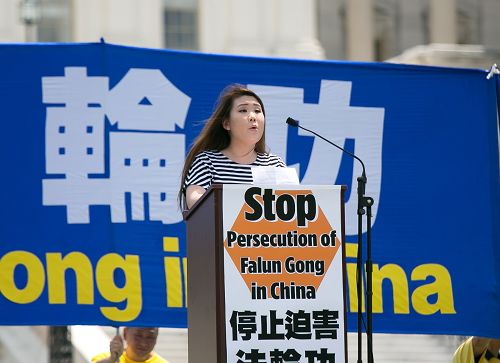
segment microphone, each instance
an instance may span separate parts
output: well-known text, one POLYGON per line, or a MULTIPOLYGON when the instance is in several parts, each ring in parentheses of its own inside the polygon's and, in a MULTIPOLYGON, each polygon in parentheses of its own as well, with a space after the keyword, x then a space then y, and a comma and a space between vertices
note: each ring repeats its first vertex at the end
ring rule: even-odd
POLYGON ((354 154, 348 151, 336 144, 320 135, 313 131, 299 125, 299 121, 296 120, 291 117, 288 117, 286 121, 287 124, 293 127, 297 127, 313 134, 323 140, 339 149, 343 152, 346 153, 352 157, 360 162, 362 167, 362 177, 365 181, 366 183, 366 178, 365 167, 363 161, 358 157, 354 154))
POLYGON ((299 122, 291 117, 288 117, 286 121, 287 124, 294 127, 298 127, 299 126, 299 122))

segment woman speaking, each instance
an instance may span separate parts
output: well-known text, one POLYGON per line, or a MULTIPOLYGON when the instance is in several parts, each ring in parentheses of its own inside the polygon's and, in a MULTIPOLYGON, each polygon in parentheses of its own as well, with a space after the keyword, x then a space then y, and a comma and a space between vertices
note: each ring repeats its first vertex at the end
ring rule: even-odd
POLYGON ((220 96, 215 110, 209 119, 187 155, 182 173, 179 197, 181 208, 186 206, 190 208, 213 183, 228 184, 252 184, 253 180, 251 167, 256 166, 264 166, 285 167, 285 164, 281 158, 268 152, 265 142, 265 112, 263 103, 259 96, 252 91, 240 85, 233 85, 226 87, 220 96))

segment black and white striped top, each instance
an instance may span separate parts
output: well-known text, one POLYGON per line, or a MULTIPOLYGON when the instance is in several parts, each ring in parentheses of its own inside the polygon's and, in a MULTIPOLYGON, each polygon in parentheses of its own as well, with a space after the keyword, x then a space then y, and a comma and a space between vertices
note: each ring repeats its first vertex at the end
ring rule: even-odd
POLYGON ((252 184, 253 180, 251 168, 254 166, 264 166, 287 167, 280 157, 273 154, 269 154, 257 153, 257 158, 252 164, 240 164, 233 161, 219 151, 214 150, 212 151, 204 151, 196 155, 188 171, 183 188, 187 188, 190 185, 199 185, 207 189, 213 184, 252 184))

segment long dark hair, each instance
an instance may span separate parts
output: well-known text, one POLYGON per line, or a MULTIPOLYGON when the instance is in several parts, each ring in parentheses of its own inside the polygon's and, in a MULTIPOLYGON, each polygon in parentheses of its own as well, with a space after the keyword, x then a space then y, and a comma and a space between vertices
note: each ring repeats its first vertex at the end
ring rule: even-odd
MULTIPOLYGON (((254 92, 242 85, 236 84, 225 87, 218 99, 215 110, 207 121, 199 135, 194 142, 186 157, 181 177, 180 190, 179 188, 178 199, 181 209, 183 208, 183 202, 185 197, 184 192, 184 184, 190 167, 196 155, 203 151, 212 150, 223 150, 229 146, 231 140, 229 133, 223 126, 223 122, 229 118, 234 99, 243 96, 249 96, 253 97, 258 101, 265 117, 265 112, 264 105, 260 97, 254 92)), ((265 134, 265 125, 262 138, 255 144, 255 151, 259 153, 266 153, 265 134)))

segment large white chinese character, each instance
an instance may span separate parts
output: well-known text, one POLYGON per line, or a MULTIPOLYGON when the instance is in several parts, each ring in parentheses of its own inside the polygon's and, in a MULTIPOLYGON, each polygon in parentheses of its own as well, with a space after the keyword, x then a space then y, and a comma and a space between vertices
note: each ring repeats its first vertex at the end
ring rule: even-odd
POLYGON ((126 222, 125 204, 124 195, 129 192, 131 196, 132 220, 145 220, 144 202, 146 193, 149 206, 149 219, 160 221, 166 224, 179 222, 181 218, 177 206, 176 200, 179 181, 184 159, 185 136, 180 134, 166 134, 156 133, 152 134, 129 132, 115 132, 111 134, 110 143, 112 153, 110 161, 111 170, 110 181, 113 196, 112 211, 112 222, 126 222))
POLYGON ((66 178, 72 178, 75 174, 104 173, 104 111, 101 106, 104 101, 108 91, 108 79, 104 77, 87 77, 86 68, 77 67, 73 68, 65 68, 65 77, 42 77, 43 103, 56 104, 60 106, 47 107, 46 122, 46 172, 50 174, 66 174, 66 178))
POLYGON ((112 222, 126 222, 126 194, 131 195, 132 220, 144 220, 148 212, 149 219, 166 223, 176 223, 182 220, 176 201, 176 191, 184 157, 184 135, 164 131, 175 131, 176 125, 183 127, 191 99, 172 85, 159 70, 133 69, 109 92, 108 77, 89 77, 84 67, 67 67, 64 77, 42 77, 43 102, 58 105, 47 108, 46 131, 46 174, 57 174, 56 178, 43 179, 43 205, 67 206, 67 223, 90 223, 89 207, 93 205, 110 205, 112 222), (113 131, 105 132, 105 115, 117 126, 113 131), (104 150, 107 143, 110 150, 104 150), (145 200, 149 208, 145 210, 145 200))
MULTIPOLYGON (((273 152, 286 158, 287 143, 285 119, 289 116, 299 120, 301 126, 313 130, 340 146, 344 146, 346 139, 354 139, 355 143, 354 153, 365 163, 368 183, 365 194, 374 198, 375 204, 372 208, 374 224, 376 218, 381 186, 382 158, 382 144, 384 113, 384 108, 364 107, 349 106, 352 82, 323 80, 321 84, 320 96, 317 104, 304 103, 304 91, 300 88, 279 87, 256 85, 248 85, 251 89, 261 96, 266 107, 266 141, 271 147, 273 152)), ((301 182, 305 184, 331 184, 335 182, 340 168, 340 164, 343 153, 319 138, 315 138, 307 169, 301 182)), ((361 175, 361 165, 355 160, 353 169, 350 198, 346 203, 346 235, 353 235, 357 234, 357 200, 356 195, 357 177, 361 175)), ((307 132, 299 130, 300 135, 313 136, 307 132)), ((366 224, 362 230, 366 232, 366 224)))
POLYGON ((106 113, 112 124, 118 122, 120 129, 168 131, 175 131, 175 124, 183 128, 190 102, 190 98, 184 94, 178 89, 164 76, 160 70, 142 69, 130 69, 120 82, 112 89, 106 107, 106 113))

